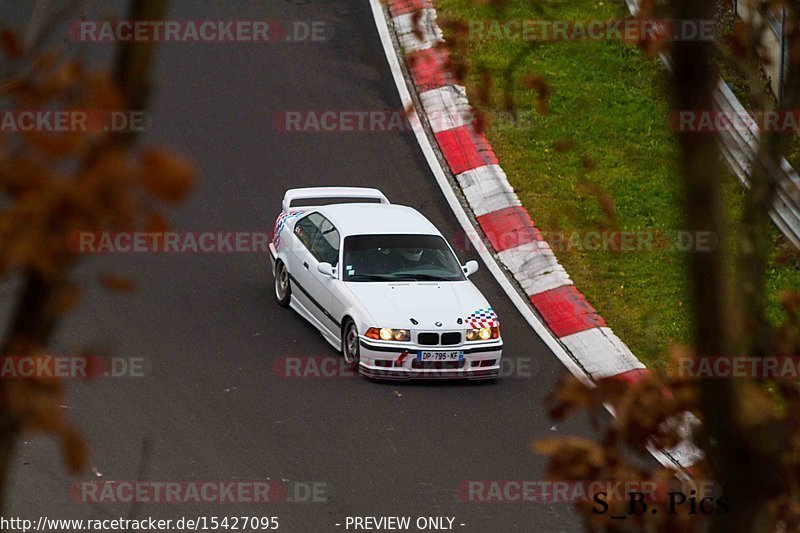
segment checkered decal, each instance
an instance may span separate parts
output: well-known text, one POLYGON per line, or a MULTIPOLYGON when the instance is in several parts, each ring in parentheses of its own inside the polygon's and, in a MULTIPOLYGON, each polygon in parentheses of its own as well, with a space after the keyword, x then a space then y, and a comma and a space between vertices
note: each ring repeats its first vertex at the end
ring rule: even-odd
POLYGON ((483 309, 479 309, 466 317, 466 323, 471 328, 476 329, 499 326, 499 322, 498 317, 491 307, 483 309))
POLYGON ((284 228, 287 221, 293 218, 295 218, 303 214, 303 211, 296 211, 289 213, 281 213, 276 221, 273 237, 273 242, 277 251, 280 246, 282 232, 284 228))

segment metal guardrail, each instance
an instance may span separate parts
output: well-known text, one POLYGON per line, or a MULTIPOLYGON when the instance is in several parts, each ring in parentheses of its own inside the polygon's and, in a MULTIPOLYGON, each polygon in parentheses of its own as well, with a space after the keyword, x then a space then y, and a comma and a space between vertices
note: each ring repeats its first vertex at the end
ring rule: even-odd
MULTIPOLYGON (((769 214, 773 222, 794 247, 800 249, 800 177, 786 159, 782 157, 779 175, 775 177, 777 185, 773 206, 769 214)), ((719 133, 718 142, 723 157, 742 185, 749 189, 749 180, 752 167, 759 151, 760 131, 754 120, 749 121, 746 132, 733 127, 719 133)), ((731 116, 744 117, 747 112, 732 92, 724 80, 720 79, 712 95, 715 107, 720 111, 731 116)), ((638 0, 625 0, 629 10, 635 17, 638 13, 638 0)), ((660 57, 667 69, 672 70, 671 58, 663 52, 660 57)))
MULTIPOLYGON (((777 227, 796 248, 800 249, 800 181, 800 177, 786 159, 782 158, 780 170, 775 178, 777 186, 770 216, 777 227)), ((758 153, 760 132, 758 127, 754 122, 748 124, 748 128, 745 132, 734 128, 722 132, 719 137, 721 152, 729 166, 737 176, 742 185, 749 188, 749 176, 758 153)), ((723 112, 742 116, 746 111, 724 81, 720 80, 713 96, 715 105, 723 112)))

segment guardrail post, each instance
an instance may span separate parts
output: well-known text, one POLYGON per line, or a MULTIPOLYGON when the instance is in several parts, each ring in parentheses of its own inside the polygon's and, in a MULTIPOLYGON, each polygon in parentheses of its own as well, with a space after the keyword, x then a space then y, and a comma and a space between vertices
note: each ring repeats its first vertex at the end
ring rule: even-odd
POLYGON ((785 68, 786 70, 786 38, 785 34, 786 14, 785 7, 782 7, 781 12, 780 35, 779 33, 780 45, 780 54, 779 77, 779 91, 778 100, 779 108, 782 108, 784 96, 784 84, 786 77, 785 68))

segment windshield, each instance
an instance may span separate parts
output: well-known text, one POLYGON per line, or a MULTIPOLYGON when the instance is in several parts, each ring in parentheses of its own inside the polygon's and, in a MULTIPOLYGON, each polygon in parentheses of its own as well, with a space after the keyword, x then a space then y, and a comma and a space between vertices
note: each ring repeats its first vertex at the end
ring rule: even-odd
POLYGON ((347 237, 344 242, 344 281, 360 282, 379 281, 461 281, 465 279, 460 264, 443 238, 439 236, 429 235, 358 235, 347 237))

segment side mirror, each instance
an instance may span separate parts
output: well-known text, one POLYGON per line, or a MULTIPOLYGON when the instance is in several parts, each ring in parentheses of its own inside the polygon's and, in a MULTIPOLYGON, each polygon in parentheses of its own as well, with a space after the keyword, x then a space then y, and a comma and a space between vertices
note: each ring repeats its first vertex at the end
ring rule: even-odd
POLYGON ((331 278, 335 278, 336 276, 335 270, 331 263, 323 262, 318 264, 317 270, 322 274, 331 278))
POLYGON ((462 268, 464 274, 468 277, 475 273, 479 270, 479 264, 476 260, 471 260, 466 263, 462 268))

